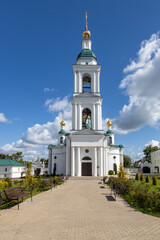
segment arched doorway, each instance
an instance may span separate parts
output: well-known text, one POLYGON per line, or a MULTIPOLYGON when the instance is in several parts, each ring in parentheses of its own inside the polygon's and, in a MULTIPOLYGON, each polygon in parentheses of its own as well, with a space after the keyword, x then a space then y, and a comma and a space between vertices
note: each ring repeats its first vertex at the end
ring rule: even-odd
POLYGON ((142 170, 143 172, 144 173, 150 173, 150 168, 145 166, 145 168, 144 166, 142 170))
POLYGON ((91 113, 90 109, 86 108, 85 108, 82 113, 82 128, 85 129, 90 129, 91 127, 91 113))
POLYGON ((82 161, 82 176, 92 176, 92 162, 90 162, 91 160, 91 158, 87 156, 83 158, 82 161))

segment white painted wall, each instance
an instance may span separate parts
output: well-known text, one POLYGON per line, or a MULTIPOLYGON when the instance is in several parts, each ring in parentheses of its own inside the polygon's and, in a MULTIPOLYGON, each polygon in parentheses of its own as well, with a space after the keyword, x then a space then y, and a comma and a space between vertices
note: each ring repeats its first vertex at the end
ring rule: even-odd
POLYGON ((159 172, 160 170, 160 150, 158 150, 156 151, 151 153, 151 157, 152 167, 152 171, 153 173, 157 173, 157 169, 154 167, 158 166, 159 168, 159 172))
POLYGON ((52 174, 53 174, 54 163, 56 163, 56 174, 62 175, 60 174, 66 175, 66 146, 62 146, 64 147, 56 148, 52 148, 50 152, 51 155, 49 159, 51 158, 51 161, 49 165, 49 173, 52 174), (56 160, 55 158, 56 156, 56 160))
MULTIPOLYGON (((11 178, 21 178, 21 173, 24 172, 26 173, 26 167, 18 166, 20 167, 15 166, 17 167, 11 166, 0 166, 0 178, 10 177, 11 178), (7 169, 7 171, 4 170, 7 169)), ((26 174, 22 175, 25 176, 25 175, 26 174)))

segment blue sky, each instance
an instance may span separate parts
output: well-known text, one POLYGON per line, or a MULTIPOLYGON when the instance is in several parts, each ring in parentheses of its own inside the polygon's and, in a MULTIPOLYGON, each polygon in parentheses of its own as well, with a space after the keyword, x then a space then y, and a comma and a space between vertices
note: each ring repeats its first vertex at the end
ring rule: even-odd
POLYGON ((70 118, 71 114, 70 98, 73 92, 73 81, 72 64, 76 64, 76 58, 81 49, 82 32, 85 26, 84 12, 88 10, 88 27, 91 32, 92 48, 97 58, 98 63, 102 65, 101 76, 101 94, 103 98, 103 118, 106 119, 109 111, 113 120, 113 128, 116 133, 116 143, 125 145, 125 152, 135 158, 139 157, 145 145, 151 141, 156 144, 160 141, 159 136, 160 103, 158 91, 160 86, 160 71, 158 67, 159 60, 160 40, 159 34, 160 28, 160 2, 156 0, 139 0, 130 1, 126 0, 74 1, 14 0, 0 2, 0 87, 1 91, 0 98, 0 152, 11 153, 18 151, 23 151, 26 159, 31 160, 36 157, 39 151, 42 157, 47 155, 47 145, 56 143, 56 139, 59 128, 59 122, 61 118, 60 112, 64 109, 66 110, 65 117, 68 124, 67 129, 71 127, 70 118), (59 106, 59 111, 55 106, 59 106))

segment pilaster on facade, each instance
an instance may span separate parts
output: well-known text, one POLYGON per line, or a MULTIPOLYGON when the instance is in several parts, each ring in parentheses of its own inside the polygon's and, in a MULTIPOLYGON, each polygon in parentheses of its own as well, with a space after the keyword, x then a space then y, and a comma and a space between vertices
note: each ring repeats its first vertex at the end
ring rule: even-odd
POLYGON ((94 176, 97 176, 97 159, 98 161, 97 156, 97 147, 95 147, 94 150, 95 159, 94 162, 94 176))
POLYGON ((71 176, 75 176, 75 149, 73 146, 71 149, 71 176))
POLYGON ((100 176, 103 176, 103 149, 104 148, 100 147, 100 176))
POLYGON ((77 176, 80 177, 81 175, 81 165, 80 152, 80 147, 77 147, 77 176))

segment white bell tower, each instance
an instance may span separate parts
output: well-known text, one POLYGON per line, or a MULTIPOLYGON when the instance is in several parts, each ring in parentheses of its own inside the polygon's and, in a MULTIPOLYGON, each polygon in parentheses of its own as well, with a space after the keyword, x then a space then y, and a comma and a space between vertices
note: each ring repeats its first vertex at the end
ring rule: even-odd
POLYGON ((86 27, 84 33, 83 31, 82 50, 77 57, 77 61, 75 65, 73 65, 74 83, 74 91, 73 96, 71 100, 72 104, 72 130, 75 131, 86 129, 86 128, 97 131, 102 131, 102 99, 100 96, 100 75, 101 65, 97 65, 97 60, 95 55, 91 49, 91 42, 90 38, 91 34, 88 29, 87 22, 87 13, 86 15, 86 27))

